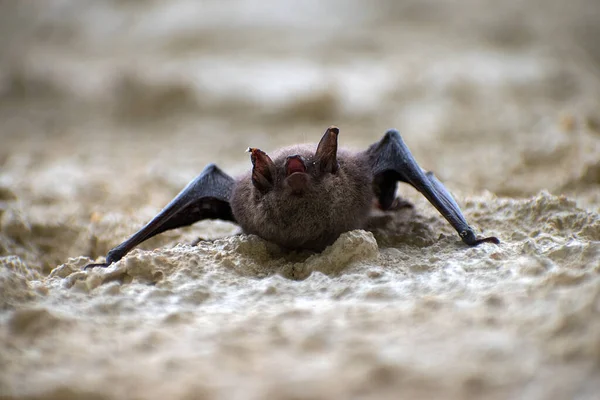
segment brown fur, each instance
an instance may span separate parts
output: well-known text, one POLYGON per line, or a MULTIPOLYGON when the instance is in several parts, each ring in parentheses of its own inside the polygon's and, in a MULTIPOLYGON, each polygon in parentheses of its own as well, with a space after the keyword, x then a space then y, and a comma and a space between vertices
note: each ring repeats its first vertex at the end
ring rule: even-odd
POLYGON ((340 148, 337 153, 338 170, 334 173, 321 173, 314 167, 316 146, 315 144, 293 146, 279 150, 273 158, 276 169, 273 189, 263 194, 252 184, 250 172, 239 179, 234 189, 231 200, 231 207, 236 220, 245 232, 254 234, 288 249, 304 249, 320 251, 335 241, 341 233, 355 229, 364 228, 371 208, 373 198, 371 170, 364 152, 355 154, 340 148), (301 155, 306 162, 309 183, 303 193, 297 195, 285 181, 286 177, 285 164, 286 156, 301 155))

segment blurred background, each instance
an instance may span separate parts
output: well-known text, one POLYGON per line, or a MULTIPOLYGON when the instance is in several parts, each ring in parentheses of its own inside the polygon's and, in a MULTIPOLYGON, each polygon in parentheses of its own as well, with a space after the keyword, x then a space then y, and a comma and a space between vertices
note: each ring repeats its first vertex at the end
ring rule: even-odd
MULTIPOLYGON (((49 268, 68 256, 101 254, 110 244, 89 251, 89 244, 57 249, 54 240, 60 234, 64 243, 76 243, 98 216, 118 211, 144 220, 164 204, 208 163, 213 161, 233 175, 248 170, 250 163, 245 149, 251 145, 269 152, 285 144, 317 141, 325 128, 333 123, 341 127, 340 145, 361 149, 375 141, 390 127, 398 128, 423 168, 433 170, 458 195, 489 191, 500 196, 528 197, 542 190, 574 196, 580 206, 598 209, 600 174, 600 7, 598 0, 510 0, 501 2, 489 0, 393 0, 357 1, 191 0, 149 1, 2 0, 0 4, 0 202, 19 198, 21 213, 14 206, 4 213, 4 230, 17 239, 29 225, 26 241, 49 268)), ((4 249, 8 254, 20 253, 22 244, 5 242, 4 249)))

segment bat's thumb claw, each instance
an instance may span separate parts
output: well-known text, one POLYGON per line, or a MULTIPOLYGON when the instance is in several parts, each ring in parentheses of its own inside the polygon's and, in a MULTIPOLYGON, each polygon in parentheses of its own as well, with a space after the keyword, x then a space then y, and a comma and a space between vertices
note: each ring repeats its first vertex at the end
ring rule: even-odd
POLYGON ((85 270, 86 270, 97 267, 105 268, 109 266, 111 264, 105 263, 92 263, 87 265, 82 269, 85 270))
POLYGON ((499 246, 500 240, 496 237, 492 236, 483 238, 477 238, 471 229, 460 232, 460 235, 464 243, 470 246, 476 246, 483 243, 493 243, 499 246))
POLYGON ((496 237, 493 236, 489 237, 478 239, 478 244, 486 242, 491 243, 498 245, 500 244, 500 240, 496 237))

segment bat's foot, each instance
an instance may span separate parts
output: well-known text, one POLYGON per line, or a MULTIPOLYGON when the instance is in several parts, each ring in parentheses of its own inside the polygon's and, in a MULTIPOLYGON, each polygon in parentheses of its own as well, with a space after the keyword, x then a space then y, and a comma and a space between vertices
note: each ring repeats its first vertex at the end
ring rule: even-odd
POLYGON ((399 197, 395 197, 390 206, 389 207, 385 207, 381 204, 379 200, 375 200, 374 205, 377 208, 383 211, 397 211, 402 210, 408 208, 412 208, 414 207, 412 203, 399 197))
POLYGON ((397 211, 403 209, 409 208, 413 208, 413 204, 408 201, 403 199, 399 197, 396 197, 392 203, 392 204, 388 210, 391 211, 397 211))

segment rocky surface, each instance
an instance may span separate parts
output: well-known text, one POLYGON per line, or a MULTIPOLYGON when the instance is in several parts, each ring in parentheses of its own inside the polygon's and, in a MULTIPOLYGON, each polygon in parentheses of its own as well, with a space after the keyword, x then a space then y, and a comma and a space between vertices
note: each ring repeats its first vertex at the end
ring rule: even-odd
POLYGON ((200 399, 331 399, 464 398, 593 399, 600 391, 600 52, 598 45, 600 8, 594 0, 521 2, 451 1, 287 2, 177 0, 169 2, 4 2, 0 7, 0 397, 18 399, 200 399), (257 237, 241 234, 234 224, 210 220, 151 239, 108 269, 81 270, 143 225, 210 161, 234 176, 251 167, 245 148, 259 147, 268 152, 291 143, 316 141, 330 124, 341 126, 340 146, 363 149, 390 127, 398 128, 422 167, 432 170, 452 190, 471 224, 484 234, 498 236, 503 243, 468 249, 429 203, 407 185, 398 190, 416 207, 391 214, 377 214, 369 231, 350 231, 322 253, 285 253, 257 237))

